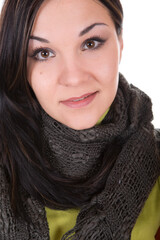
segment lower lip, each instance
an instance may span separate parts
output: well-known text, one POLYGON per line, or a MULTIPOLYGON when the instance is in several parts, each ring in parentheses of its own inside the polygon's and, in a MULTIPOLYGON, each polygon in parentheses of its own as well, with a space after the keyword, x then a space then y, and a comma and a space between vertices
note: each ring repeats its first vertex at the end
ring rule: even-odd
POLYGON ((82 100, 76 102, 72 101, 64 101, 60 102, 67 106, 73 108, 80 108, 84 107, 88 105, 93 101, 97 94, 97 92, 95 92, 95 93, 82 100))

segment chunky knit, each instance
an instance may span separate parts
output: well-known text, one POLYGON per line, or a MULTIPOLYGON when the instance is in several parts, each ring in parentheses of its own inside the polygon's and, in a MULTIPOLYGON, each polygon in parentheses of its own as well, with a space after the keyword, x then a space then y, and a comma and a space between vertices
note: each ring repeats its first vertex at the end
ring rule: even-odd
MULTIPOLYGON (((84 240, 112 240, 129 240, 131 236, 131 232, 143 206, 160 173, 160 161, 158 147, 154 130, 151 123, 152 119, 151 102, 148 96, 132 85, 128 84, 122 75, 120 75, 118 92, 109 112, 100 125, 89 129, 77 131, 69 128, 48 116, 43 110, 42 113, 42 134, 44 145, 44 155, 52 165, 54 170, 65 177, 69 177, 86 181, 96 175, 101 168, 101 160, 107 156, 106 151, 108 145, 116 142, 121 145, 121 150, 110 171, 110 173, 103 177, 103 184, 105 178, 105 182, 102 189, 101 185, 98 192, 91 188, 91 197, 89 201, 84 203, 79 213, 75 227, 64 236, 63 239, 84 240)), ((45 207, 29 194, 22 188, 20 193, 23 197, 24 207, 31 221, 26 223, 22 218, 15 219, 12 210, 9 197, 9 185, 5 169, 0 162, 0 239, 5 240, 27 240, 31 239, 40 240, 45 240, 49 239, 49 233, 45 211, 45 207)), ((105 158, 106 163, 110 160, 105 158)))
POLYGON ((42 112, 43 126, 43 135, 45 146, 45 153, 58 172, 67 177, 82 179, 87 179, 94 175, 100 167, 102 152, 105 156, 105 150, 107 145, 115 141, 123 144, 122 149, 106 181, 104 189, 98 194, 94 193, 91 201, 82 208, 77 220, 75 228, 65 235, 63 239, 87 240, 106 239, 130 239, 131 231, 148 196, 160 173, 160 164, 157 152, 153 127, 151 123, 152 117, 151 106, 151 102, 148 96, 133 86, 128 84, 122 75, 120 75, 119 87, 115 101, 109 112, 100 126, 97 126, 90 129, 78 131, 71 129, 64 125, 59 123, 50 117, 44 112, 42 112))

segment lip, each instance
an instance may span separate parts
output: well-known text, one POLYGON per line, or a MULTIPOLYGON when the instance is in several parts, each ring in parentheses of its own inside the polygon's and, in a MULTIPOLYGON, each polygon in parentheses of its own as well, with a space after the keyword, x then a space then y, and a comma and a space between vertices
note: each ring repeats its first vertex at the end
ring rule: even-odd
POLYGON ((76 97, 70 98, 64 101, 61 101, 61 103, 69 107, 74 108, 79 108, 84 107, 91 103, 96 96, 98 92, 96 91, 97 92, 88 93, 83 95, 79 97, 76 97))

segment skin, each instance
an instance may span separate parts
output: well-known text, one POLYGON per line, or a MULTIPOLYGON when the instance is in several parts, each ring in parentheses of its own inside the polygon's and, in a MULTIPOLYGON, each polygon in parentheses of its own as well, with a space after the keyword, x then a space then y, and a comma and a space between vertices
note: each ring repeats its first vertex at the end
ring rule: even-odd
POLYGON ((117 36, 116 29, 107 9, 99 1, 89 0, 46 0, 42 5, 37 15, 32 31, 28 51, 28 81, 42 107, 50 116, 71 128, 78 130, 92 128, 111 105, 116 95, 118 84, 118 69, 121 58, 123 46, 122 36, 117 36), (74 108, 65 105, 61 102, 73 97, 78 97, 91 92, 97 92, 95 98, 86 106, 74 108), (83 43, 92 36, 98 36, 106 41, 99 48, 95 49, 100 43, 94 40, 83 43), (82 36, 78 36, 80 32, 94 23, 102 23, 106 25, 97 25, 88 32, 82 36), (43 42, 36 39, 32 39, 36 36, 47 40, 47 42, 43 42), (48 49, 44 51, 34 52, 37 48, 48 49))

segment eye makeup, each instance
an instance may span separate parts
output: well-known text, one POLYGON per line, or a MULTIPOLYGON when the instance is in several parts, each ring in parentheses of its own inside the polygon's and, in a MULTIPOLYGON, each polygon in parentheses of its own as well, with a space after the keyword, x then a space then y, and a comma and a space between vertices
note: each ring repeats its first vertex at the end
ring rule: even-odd
POLYGON ((96 43, 94 47, 92 48, 89 47, 89 48, 83 50, 83 51, 86 50, 96 50, 102 46, 103 45, 104 45, 107 40, 108 39, 105 39, 99 36, 93 36, 91 37, 86 40, 85 41, 82 45, 82 49, 83 48, 87 45, 87 43, 91 42, 89 43, 93 42, 96 43))
MULTIPOLYGON (((44 47, 37 47, 33 49, 29 55, 29 57, 30 57, 37 61, 46 61, 52 58, 56 57, 56 53, 50 48, 44 47)), ((83 42, 81 46, 81 50, 84 51, 88 50, 91 51, 93 50, 97 50, 104 45, 107 40, 107 38, 103 38, 100 36, 98 34, 87 39, 83 42)))
POLYGON ((33 53, 29 54, 29 57, 33 58, 34 60, 41 61, 45 61, 49 59, 50 58, 52 58, 56 56, 56 55, 52 49, 45 47, 38 47, 34 48, 31 52, 33 53), (44 53, 49 54, 47 58, 47 55, 44 55, 41 59, 40 56, 38 56, 40 53, 44 53))

